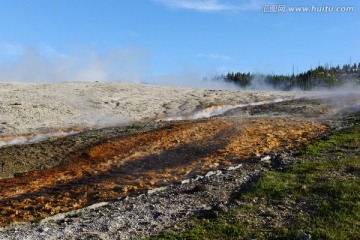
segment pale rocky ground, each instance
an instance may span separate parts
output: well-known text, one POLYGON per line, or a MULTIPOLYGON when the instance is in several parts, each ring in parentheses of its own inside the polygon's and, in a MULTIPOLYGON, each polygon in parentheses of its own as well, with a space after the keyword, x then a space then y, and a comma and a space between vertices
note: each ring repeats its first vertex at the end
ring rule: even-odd
POLYGON ((166 87, 148 85, 121 83, 95 83, 78 82, 74 83, 54 83, 50 84, 30 83, 0 83, 0 136, 29 133, 29 132, 54 130, 72 127, 87 127, 94 128, 124 125, 140 121, 150 121, 169 117, 186 116, 201 108, 226 104, 241 104, 278 99, 289 99, 302 97, 306 93, 296 92, 258 91, 231 91, 225 90, 219 91, 190 88, 166 87))

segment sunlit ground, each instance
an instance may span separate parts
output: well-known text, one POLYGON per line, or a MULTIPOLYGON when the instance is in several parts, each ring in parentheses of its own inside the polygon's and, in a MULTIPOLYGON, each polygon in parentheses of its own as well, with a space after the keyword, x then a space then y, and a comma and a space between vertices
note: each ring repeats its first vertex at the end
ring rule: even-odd
POLYGON ((77 153, 70 157, 70 164, 58 166, 50 169, 19 174, 14 178, 0 180, 0 224, 5 224, 16 221, 29 221, 67 211, 80 208, 97 202, 113 200, 121 196, 139 192, 200 174, 204 174, 208 171, 239 163, 245 158, 256 157, 268 152, 282 150, 294 147, 303 142, 308 141, 327 131, 329 129, 317 121, 306 120, 298 118, 281 118, 259 119, 214 119, 176 125, 103 143, 77 153))

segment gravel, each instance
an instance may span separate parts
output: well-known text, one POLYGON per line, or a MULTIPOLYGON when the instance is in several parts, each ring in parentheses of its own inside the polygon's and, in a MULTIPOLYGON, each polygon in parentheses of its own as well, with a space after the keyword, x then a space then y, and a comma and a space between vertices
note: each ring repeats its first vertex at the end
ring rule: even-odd
POLYGON ((296 160, 290 160, 289 153, 273 154, 265 158, 271 158, 272 164, 265 163, 259 158, 250 159, 239 165, 232 166, 221 170, 209 172, 203 176, 199 176, 193 179, 189 179, 172 185, 151 190, 144 194, 120 198, 113 202, 98 204, 64 214, 59 214, 43 220, 39 223, 14 223, 9 226, 0 229, 0 239, 106 239, 136 239, 153 236, 167 230, 177 230, 189 227, 187 219, 196 214, 200 214, 205 211, 221 209, 226 209, 228 205, 236 204, 232 201, 239 191, 256 179, 263 173, 271 169, 277 168, 283 164, 281 159, 286 158, 288 163, 296 160))

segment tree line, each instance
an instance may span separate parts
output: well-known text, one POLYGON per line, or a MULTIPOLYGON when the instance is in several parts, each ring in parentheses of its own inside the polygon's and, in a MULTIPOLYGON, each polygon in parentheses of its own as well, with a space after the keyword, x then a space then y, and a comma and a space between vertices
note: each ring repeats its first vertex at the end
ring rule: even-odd
POLYGON ((256 73, 229 72, 229 73, 215 76, 211 79, 216 80, 223 80, 234 83, 242 88, 247 88, 260 79, 262 83, 267 85, 274 89, 281 90, 291 90, 293 89, 310 90, 318 88, 334 88, 346 85, 356 86, 360 86, 360 63, 344 64, 341 68, 339 65, 335 67, 330 67, 326 64, 325 66, 320 66, 302 73, 289 75, 278 75, 268 74, 268 75, 256 73))

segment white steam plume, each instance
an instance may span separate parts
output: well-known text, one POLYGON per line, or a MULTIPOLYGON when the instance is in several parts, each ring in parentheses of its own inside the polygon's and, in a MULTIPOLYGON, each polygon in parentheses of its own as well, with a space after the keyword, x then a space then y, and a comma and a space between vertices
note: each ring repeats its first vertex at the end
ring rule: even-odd
MULTIPOLYGON (((240 89, 235 84, 222 81, 217 81, 204 79, 203 71, 185 69, 179 74, 160 75, 152 77, 148 65, 148 53, 146 50, 137 48, 124 48, 112 49, 104 52, 100 52, 90 48, 74 51, 70 54, 62 54, 57 52, 49 46, 31 47, 25 47, 18 45, 19 50, 11 54, 7 52, 1 51, 0 54, 11 55, 12 60, 6 61, 0 61, 0 82, 40 82, 44 83, 82 81, 85 82, 119 82, 146 83, 158 85, 204 88, 211 89, 222 89, 229 90, 240 89)), ((12 45, 10 50, 14 48, 12 45)))
POLYGON ((223 81, 224 80, 215 80, 207 78, 204 78, 204 75, 201 75, 200 70, 199 72, 195 71, 183 71, 181 74, 175 75, 170 74, 158 76, 150 81, 152 84, 161 85, 173 86, 178 87, 184 87, 203 88, 217 90, 238 90, 239 88, 235 83, 223 81))
POLYGON ((58 54, 52 50, 30 47, 25 47, 20 55, 15 60, 9 61, 4 61, 0 62, 0 81, 5 82, 56 82, 79 81, 114 81, 137 82, 141 82, 144 74, 145 66, 145 61, 147 54, 146 50, 131 48, 121 48, 109 50, 101 53, 93 49, 81 50, 70 55, 58 54))

